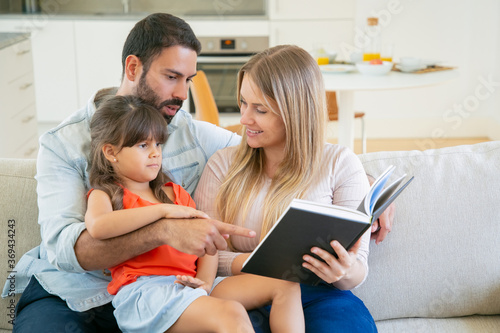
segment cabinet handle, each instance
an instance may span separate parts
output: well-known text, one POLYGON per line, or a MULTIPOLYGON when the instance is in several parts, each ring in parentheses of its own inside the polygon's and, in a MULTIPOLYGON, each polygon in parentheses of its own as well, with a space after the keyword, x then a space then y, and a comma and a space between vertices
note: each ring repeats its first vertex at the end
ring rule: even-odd
POLYGON ((26 83, 19 87, 20 90, 25 90, 32 86, 34 84, 31 82, 27 83, 26 83))
POLYGON ((28 49, 26 50, 24 50, 17 52, 17 56, 20 56, 30 52, 32 50, 28 49))
POLYGON ((26 117, 21 120, 22 123, 27 123, 31 121, 31 120, 35 118, 35 116, 34 115, 30 115, 26 117))

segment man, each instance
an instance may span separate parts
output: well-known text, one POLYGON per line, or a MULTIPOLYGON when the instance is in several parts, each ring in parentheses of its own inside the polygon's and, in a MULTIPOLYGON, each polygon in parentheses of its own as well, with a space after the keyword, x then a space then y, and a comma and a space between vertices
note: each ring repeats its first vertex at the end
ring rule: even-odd
MULTIPOLYGON (((239 143, 240 137, 208 123, 193 121, 190 115, 180 108, 187 95, 190 81, 196 73, 196 60, 201 48, 199 42, 186 22, 169 14, 152 14, 136 24, 125 41, 122 57, 123 76, 120 88, 99 90, 87 104, 57 127, 41 136, 37 167, 39 221, 43 243, 22 257, 16 268, 16 292, 23 292, 17 308, 15 332, 110 332, 119 331, 113 315, 112 299, 105 289, 110 280, 103 270, 164 244, 168 244, 181 251, 201 256, 206 254, 211 255, 227 246, 223 235, 232 234, 253 237, 254 232, 212 220, 160 220, 137 231, 121 237, 103 241, 94 240, 85 229, 86 194, 89 189, 88 174, 88 159, 90 139, 89 122, 99 104, 109 95, 137 95, 158 109, 167 118, 169 137, 163 149, 163 169, 173 181, 183 186, 192 195, 207 160, 216 150, 239 143)), ((387 232, 388 228, 384 227, 381 232, 387 232)))

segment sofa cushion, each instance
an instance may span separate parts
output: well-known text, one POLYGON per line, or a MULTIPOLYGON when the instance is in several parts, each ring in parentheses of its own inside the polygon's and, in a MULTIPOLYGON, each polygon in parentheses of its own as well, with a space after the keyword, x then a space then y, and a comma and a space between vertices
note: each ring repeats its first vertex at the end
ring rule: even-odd
POLYGON ((354 291, 365 303, 376 320, 411 317, 448 317, 478 314, 500 314, 500 253, 498 243, 500 236, 500 142, 489 142, 480 144, 422 151, 388 152, 371 153, 359 156, 369 174, 378 175, 389 165, 396 165, 395 174, 415 175, 414 181, 396 201, 396 215, 393 229, 384 242, 378 245, 371 243, 370 266, 369 276, 364 284, 354 291))
POLYGON ((438 333, 476 332, 485 333, 498 333, 500 325, 500 316, 467 316, 469 317, 446 318, 407 318, 381 321, 377 322, 378 333, 390 333, 413 332, 438 333))
MULTIPOLYGON (((3 283, 10 275, 14 283, 15 279, 13 270, 14 266, 24 253, 36 246, 40 244, 41 239, 37 221, 38 212, 36 199, 35 160, 17 159, 0 159, 0 220, 1 224, 0 241, 0 263, 1 267, 0 276, 1 285, 3 288, 3 283)), ((0 299, 0 329, 12 329, 11 320, 12 320, 13 308, 17 303, 19 296, 0 299)))

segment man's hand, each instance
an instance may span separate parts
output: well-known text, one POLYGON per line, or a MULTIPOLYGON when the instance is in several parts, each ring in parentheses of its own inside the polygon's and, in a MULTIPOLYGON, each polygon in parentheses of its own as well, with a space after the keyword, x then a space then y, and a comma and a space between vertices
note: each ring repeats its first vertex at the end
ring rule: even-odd
POLYGON ((255 237, 256 233, 252 230, 211 219, 178 219, 174 220, 163 220, 165 239, 165 243, 183 252, 196 255, 200 257, 206 254, 215 255, 218 250, 225 250, 227 247, 226 239, 231 235, 235 235, 247 237, 255 237))
POLYGON ((125 261, 165 244, 169 245, 182 252, 202 256, 206 254, 215 255, 217 251, 226 249, 227 245, 225 238, 229 235, 237 235, 247 237, 255 237, 256 233, 248 229, 209 219, 163 219, 125 235, 104 240, 95 240, 86 230, 82 232, 75 245, 75 253, 82 268, 86 270, 98 270, 115 266, 125 261))

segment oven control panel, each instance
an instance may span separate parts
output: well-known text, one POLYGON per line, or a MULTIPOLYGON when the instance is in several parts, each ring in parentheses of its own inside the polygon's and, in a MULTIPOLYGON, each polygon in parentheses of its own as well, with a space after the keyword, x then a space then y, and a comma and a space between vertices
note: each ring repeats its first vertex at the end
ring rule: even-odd
POLYGON ((200 37, 198 38, 202 46, 201 55, 217 54, 251 54, 259 52, 269 47, 269 38, 262 36, 260 37, 200 37))

